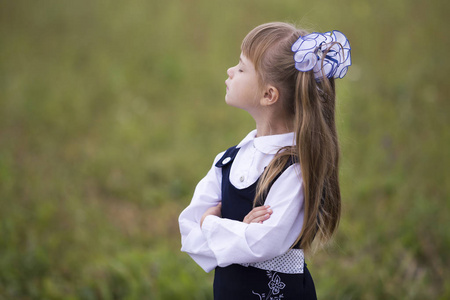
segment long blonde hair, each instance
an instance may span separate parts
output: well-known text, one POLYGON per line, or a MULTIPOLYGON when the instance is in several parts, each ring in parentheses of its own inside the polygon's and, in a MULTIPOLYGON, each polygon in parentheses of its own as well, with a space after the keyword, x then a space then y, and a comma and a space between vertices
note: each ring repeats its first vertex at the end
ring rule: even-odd
POLYGON ((261 83, 274 85, 279 90, 280 98, 287 113, 293 119, 296 139, 296 145, 282 148, 264 171, 258 185, 254 204, 257 205, 267 192, 269 185, 283 169, 291 158, 300 163, 304 195, 304 218, 301 233, 294 244, 300 243, 300 247, 305 250, 310 250, 313 240, 317 237, 323 244, 329 240, 337 228, 340 219, 341 203, 338 176, 339 148, 335 120, 335 87, 333 78, 329 79, 324 76, 317 82, 312 71, 300 72, 295 67, 291 46, 300 37, 308 33, 290 24, 276 22, 261 25, 252 30, 243 40, 241 48, 243 54, 254 64, 261 83))

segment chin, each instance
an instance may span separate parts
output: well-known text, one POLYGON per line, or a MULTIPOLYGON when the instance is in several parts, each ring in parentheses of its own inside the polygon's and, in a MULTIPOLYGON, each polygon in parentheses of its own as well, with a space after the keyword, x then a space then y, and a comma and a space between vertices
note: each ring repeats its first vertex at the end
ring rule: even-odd
POLYGON ((239 107, 237 106, 233 103, 230 101, 226 99, 225 100, 226 104, 233 107, 239 107))
POLYGON ((228 97, 228 95, 225 95, 225 101, 227 105, 234 106, 232 102, 228 97))

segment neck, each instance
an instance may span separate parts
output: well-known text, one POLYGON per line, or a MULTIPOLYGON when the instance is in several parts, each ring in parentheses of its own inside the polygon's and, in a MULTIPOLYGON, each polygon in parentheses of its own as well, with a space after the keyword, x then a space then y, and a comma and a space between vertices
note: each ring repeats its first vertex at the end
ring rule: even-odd
POLYGON ((256 115, 252 115, 256 123, 257 137, 270 135, 274 135, 288 133, 293 131, 294 127, 292 118, 289 118, 283 115, 278 115, 268 112, 256 115))

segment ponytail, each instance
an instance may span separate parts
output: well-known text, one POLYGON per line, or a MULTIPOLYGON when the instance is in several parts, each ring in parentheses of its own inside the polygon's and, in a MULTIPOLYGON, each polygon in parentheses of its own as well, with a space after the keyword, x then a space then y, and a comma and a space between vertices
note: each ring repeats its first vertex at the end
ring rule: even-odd
MULTIPOLYGON (((340 216, 341 204, 338 176, 339 148, 335 122, 335 91, 334 78, 328 78, 324 75, 317 81, 313 70, 305 72, 298 71, 295 67, 291 47, 300 36, 304 36, 306 32, 297 29, 292 25, 284 23, 268 23, 257 27, 250 32, 244 40, 241 47, 243 54, 253 62, 262 82, 273 84, 279 89, 284 108, 294 122, 296 145, 281 148, 267 167, 263 173, 257 187, 254 205, 261 205, 271 184, 278 174, 283 171, 289 160, 300 163, 304 192, 304 218, 301 232, 293 246, 300 242, 301 249, 310 250, 314 239, 318 238, 322 244, 329 240, 337 228, 340 216)), ((323 58, 328 54, 325 50, 323 58)), ((323 68, 323 59, 321 63, 323 68)))
POLYGON ((339 148, 335 123, 335 92, 334 79, 324 78, 319 84, 311 73, 299 73, 297 77, 295 95, 296 149, 302 172, 304 191, 304 219, 302 231, 296 242, 301 240, 300 247, 304 249, 310 249, 315 236, 323 243, 329 240, 338 226, 341 208, 338 176, 339 148))

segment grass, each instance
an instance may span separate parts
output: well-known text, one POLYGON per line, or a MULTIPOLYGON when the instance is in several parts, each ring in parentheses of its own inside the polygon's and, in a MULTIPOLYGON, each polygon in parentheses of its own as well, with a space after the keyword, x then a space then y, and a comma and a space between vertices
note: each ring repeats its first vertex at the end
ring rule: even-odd
POLYGON ((255 125, 245 113, 226 106, 223 101, 225 70, 238 60, 240 41, 250 29, 261 23, 275 20, 296 21, 306 27, 321 31, 338 29, 346 33, 352 44, 353 64, 347 77, 338 83, 338 121, 342 150, 341 180, 343 199, 343 213, 340 228, 333 245, 309 258, 309 267, 314 277, 320 299, 446 299, 450 297, 449 266, 450 234, 446 225, 450 182, 448 177, 450 135, 447 129, 449 112, 446 49, 450 44, 445 13, 450 5, 441 1, 380 1, 376 3, 346 0, 342 2, 254 1, 114 1, 51 1, 12 1, 3 3, 0 12, 0 293, 0 299, 211 299, 212 274, 206 274, 185 254, 180 252, 177 216, 189 202, 195 185, 208 169, 217 153, 238 142, 255 125))

